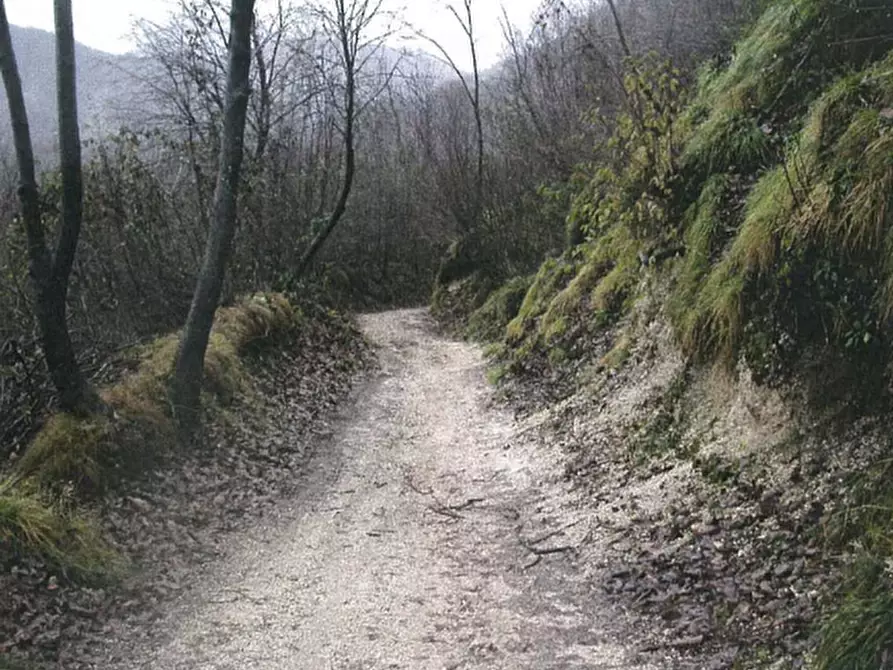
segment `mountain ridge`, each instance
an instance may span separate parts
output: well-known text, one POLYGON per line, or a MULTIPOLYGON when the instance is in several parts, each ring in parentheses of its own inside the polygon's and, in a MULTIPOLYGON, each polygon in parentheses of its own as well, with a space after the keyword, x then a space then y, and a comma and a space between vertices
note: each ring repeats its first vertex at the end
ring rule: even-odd
MULTIPOLYGON (((140 84, 138 72, 145 67, 139 56, 132 54, 112 55, 77 42, 76 46, 78 102, 82 139, 94 139, 115 132, 135 116, 134 100, 139 99, 140 84)), ((40 161, 46 161, 51 157, 57 145, 56 112, 55 38, 52 33, 36 28, 12 25, 11 34, 20 73, 35 153, 40 161)), ((11 151, 11 134, 5 90, 1 90, 0 99, 5 118, 0 124, 0 144, 4 151, 11 151)))

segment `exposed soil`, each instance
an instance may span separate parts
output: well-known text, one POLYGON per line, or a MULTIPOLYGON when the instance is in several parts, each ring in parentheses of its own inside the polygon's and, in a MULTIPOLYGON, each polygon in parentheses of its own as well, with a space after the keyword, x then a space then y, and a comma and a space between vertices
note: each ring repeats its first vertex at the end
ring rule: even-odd
POLYGON ((639 649, 670 650, 685 655, 685 663, 697 669, 753 669, 792 670, 809 667, 822 621, 836 601, 850 554, 841 541, 842 522, 862 504, 855 499, 851 483, 868 472, 884 473, 889 451, 888 420, 878 416, 844 424, 818 414, 803 400, 805 393, 793 380, 778 388, 757 385, 743 368, 733 375, 724 370, 689 367, 677 349, 665 319, 645 313, 640 322, 625 322, 587 342, 585 356, 558 367, 539 363, 501 382, 501 391, 525 415, 582 492, 593 518, 591 539, 580 552, 594 585, 650 624, 641 628, 639 649), (623 337, 632 343, 622 364, 610 367, 601 358, 623 337))
POLYGON ((677 661, 638 654, 636 626, 593 583, 579 559, 583 545, 591 561, 594 517, 582 496, 570 489, 558 458, 539 443, 537 425, 517 421, 508 410, 494 405, 477 348, 438 336, 425 311, 398 311, 363 317, 361 326, 380 352, 381 368, 345 407, 331 437, 318 445, 289 497, 281 498, 256 527, 229 536, 226 555, 189 574, 191 589, 168 602, 157 621, 133 619, 110 632, 102 647, 90 650, 95 668, 445 669, 475 668, 536 669, 685 667, 677 661))

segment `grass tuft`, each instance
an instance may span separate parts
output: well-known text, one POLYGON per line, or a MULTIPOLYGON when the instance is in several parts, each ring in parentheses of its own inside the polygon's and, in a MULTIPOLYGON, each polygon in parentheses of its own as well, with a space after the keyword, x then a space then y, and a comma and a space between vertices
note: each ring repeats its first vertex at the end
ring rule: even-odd
POLYGON ((520 343, 528 335, 535 332, 539 320, 545 312, 553 298, 576 276, 577 268, 577 263, 571 259, 570 254, 565 254, 560 257, 547 259, 541 266, 524 298, 516 316, 508 325, 506 331, 506 338, 509 343, 520 343))
MULTIPOLYGON (((142 348, 137 371, 100 393, 111 411, 109 416, 77 417, 63 413, 51 416, 15 465, 12 480, 0 486, 0 554, 37 554, 79 575, 94 575, 112 570, 119 562, 88 518, 73 511, 70 504, 47 502, 53 500, 68 500, 72 495, 93 496, 125 479, 143 474, 153 462, 176 447, 176 432, 168 409, 167 387, 177 353, 178 335, 161 338, 142 348)), ((232 307, 219 310, 213 327, 205 364, 205 389, 210 398, 225 404, 247 389, 242 357, 260 347, 289 337, 302 325, 302 315, 283 295, 263 294, 249 297, 232 307)))
POLYGON ((874 670, 887 667, 893 658, 893 568, 893 557, 884 560, 872 555, 862 555, 852 567, 846 594, 822 629, 820 646, 817 652, 815 665, 817 670, 874 670))
POLYGON ((815 667, 819 670, 871 670, 888 667, 893 658, 893 552, 893 489, 890 478, 892 462, 888 460, 860 473, 850 484, 846 502, 830 520, 827 527, 829 541, 835 545, 848 547, 853 556, 837 602, 822 626, 815 667))
POLYGON ((123 559, 106 543, 93 520, 64 507, 61 503, 52 503, 31 483, 19 481, 0 483, 0 547, 14 556, 21 554, 38 555, 70 577, 91 580, 108 578, 120 574, 126 565, 123 559))
POLYGON ((483 305, 473 312, 469 318, 466 332, 467 336, 478 341, 493 342, 500 340, 504 337, 507 325, 515 318, 533 281, 533 276, 512 278, 491 294, 483 305))

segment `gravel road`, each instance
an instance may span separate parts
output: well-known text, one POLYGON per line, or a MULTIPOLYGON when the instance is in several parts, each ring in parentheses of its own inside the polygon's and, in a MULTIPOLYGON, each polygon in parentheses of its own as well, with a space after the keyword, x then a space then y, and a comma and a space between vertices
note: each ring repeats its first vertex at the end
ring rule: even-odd
POLYGON ((629 651, 636 643, 627 620, 584 578, 576 550, 591 538, 587 507, 561 478, 560 458, 536 441, 536 432, 493 403, 480 352, 474 346, 440 337, 424 311, 410 310, 363 316, 360 324, 379 351, 381 365, 344 410, 328 443, 319 445, 302 478, 301 494, 248 535, 236 537, 226 559, 195 574, 195 587, 154 623, 109 646, 107 668, 283 670, 474 669, 536 670, 590 668, 624 670, 656 668, 629 651))

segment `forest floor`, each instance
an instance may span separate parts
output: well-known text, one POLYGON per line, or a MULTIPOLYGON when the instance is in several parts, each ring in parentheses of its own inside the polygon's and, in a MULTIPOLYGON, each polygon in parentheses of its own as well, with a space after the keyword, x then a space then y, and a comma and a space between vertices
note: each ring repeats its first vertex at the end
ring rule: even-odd
POLYGON ((517 420, 509 409, 494 402, 479 349, 441 336, 424 310, 381 313, 360 318, 364 332, 378 350, 380 365, 345 404, 329 438, 315 448, 291 496, 281 500, 267 522, 231 535, 225 556, 188 576, 192 587, 166 604, 160 618, 121 626, 90 654, 97 668, 217 669, 230 668, 346 669, 585 668, 640 669, 687 666, 679 659, 636 651, 645 630, 606 597, 587 567, 599 547, 590 504, 564 475, 563 462, 543 446, 536 422, 517 420))

